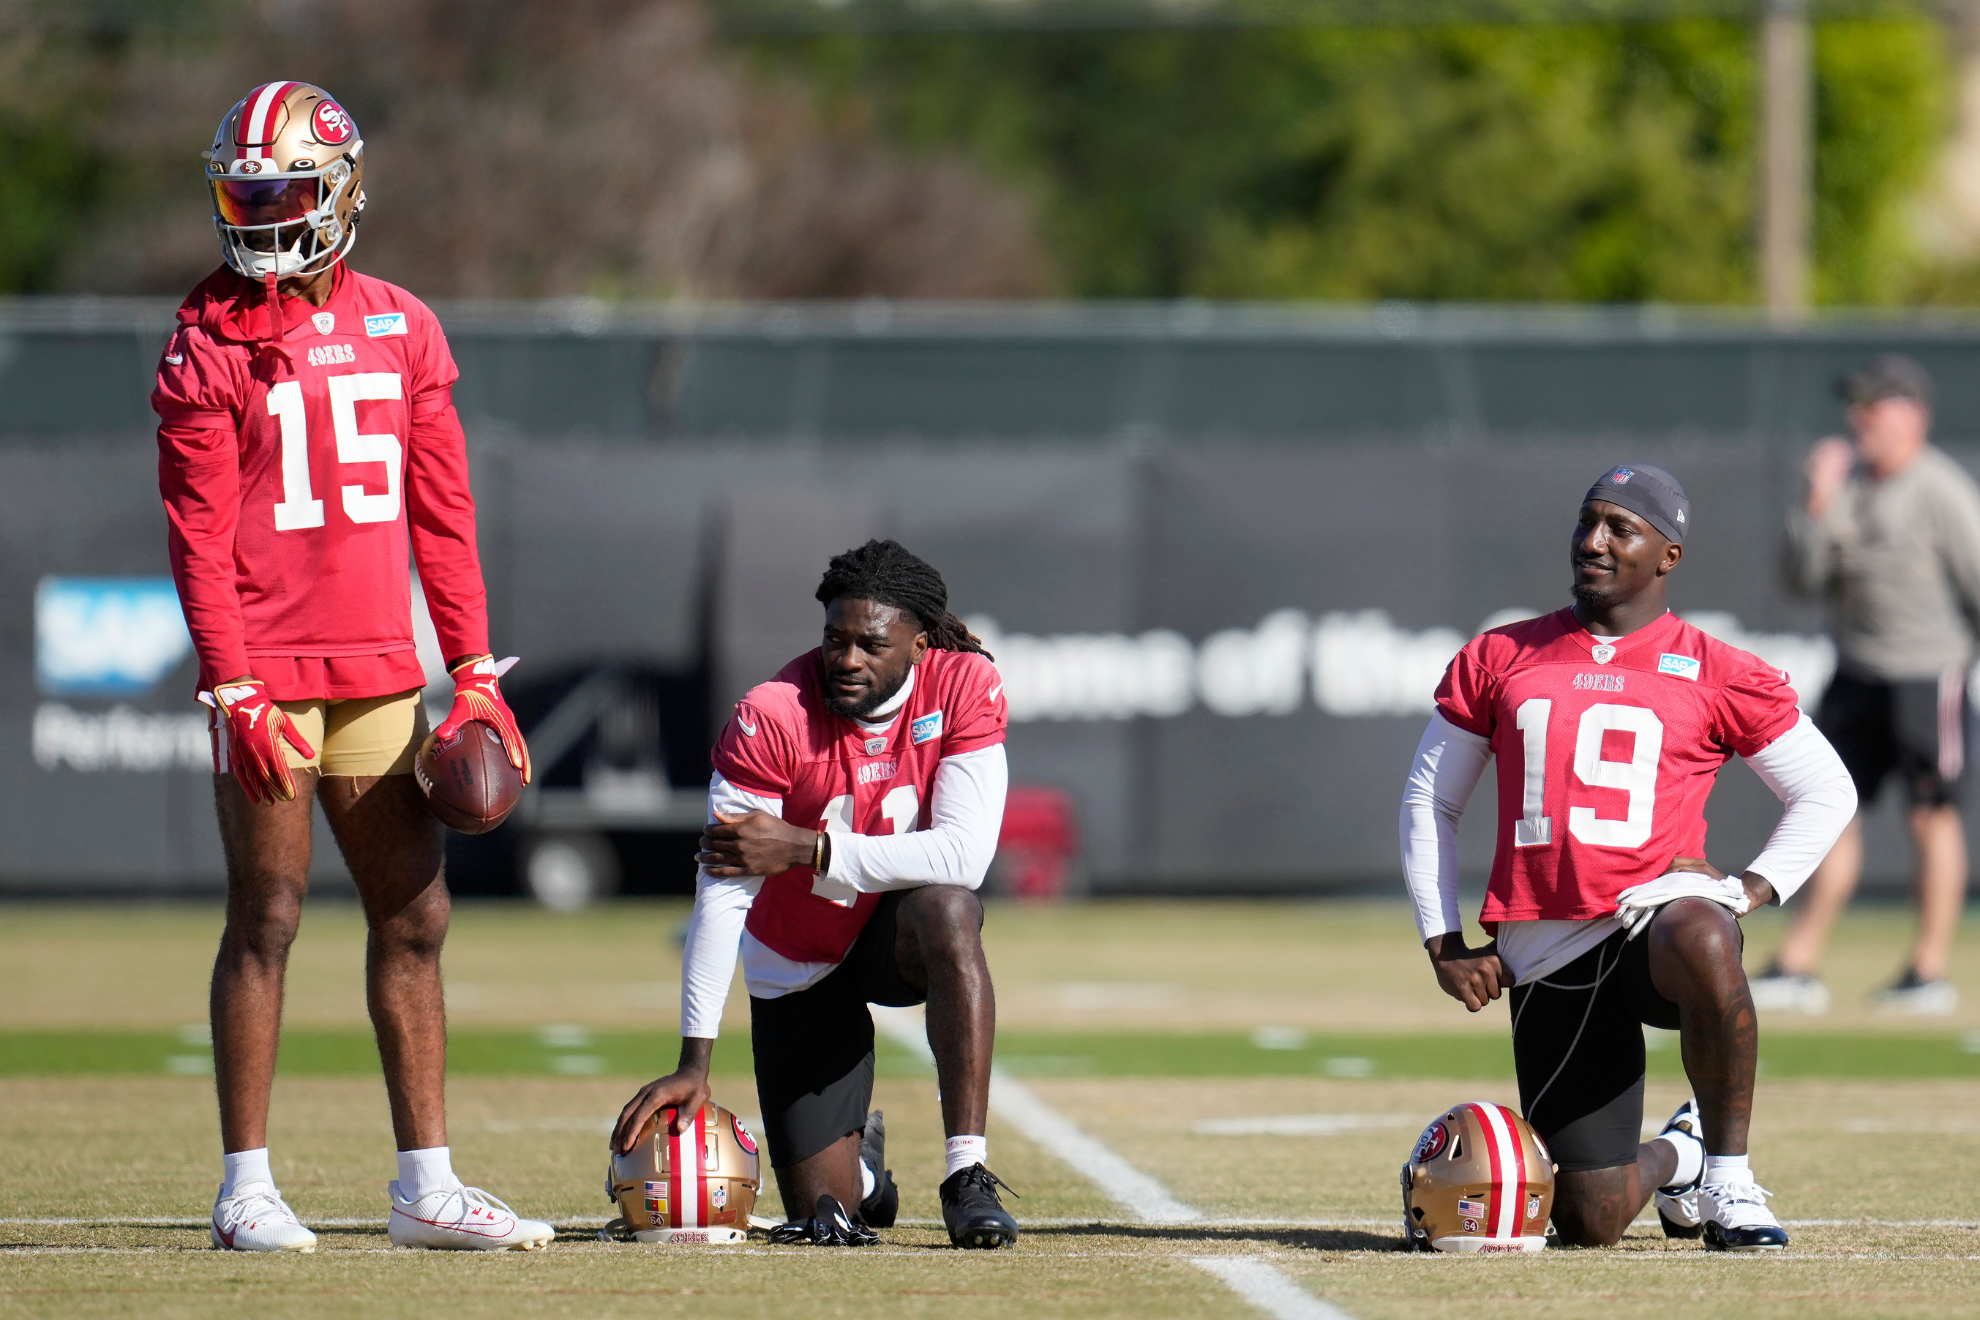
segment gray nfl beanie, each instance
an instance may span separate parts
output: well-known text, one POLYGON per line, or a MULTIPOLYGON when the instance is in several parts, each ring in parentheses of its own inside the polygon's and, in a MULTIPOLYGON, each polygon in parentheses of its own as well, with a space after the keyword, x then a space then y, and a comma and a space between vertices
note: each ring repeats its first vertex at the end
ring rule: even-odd
POLYGON ((1617 505, 1643 517, 1671 542, 1682 543, 1690 527, 1690 503, 1684 488, 1674 476, 1662 468, 1643 464, 1629 464, 1612 467, 1591 486, 1582 503, 1600 500, 1617 505))

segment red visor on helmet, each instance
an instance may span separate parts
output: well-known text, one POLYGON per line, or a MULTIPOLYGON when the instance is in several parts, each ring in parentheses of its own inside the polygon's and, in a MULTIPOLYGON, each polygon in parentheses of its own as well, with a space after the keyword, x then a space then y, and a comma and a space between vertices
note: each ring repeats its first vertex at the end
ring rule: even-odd
POLYGON ((248 227, 284 224, 300 221, 320 204, 321 175, 313 174, 301 177, 278 177, 230 176, 210 179, 214 193, 216 214, 222 223, 233 226, 248 227))

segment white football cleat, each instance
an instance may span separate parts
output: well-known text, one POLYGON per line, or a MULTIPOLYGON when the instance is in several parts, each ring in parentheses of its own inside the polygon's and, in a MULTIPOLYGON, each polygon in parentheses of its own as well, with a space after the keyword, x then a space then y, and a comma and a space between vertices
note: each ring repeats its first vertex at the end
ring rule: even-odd
POLYGON ((210 1240, 215 1249, 254 1252, 282 1252, 313 1253, 317 1240, 313 1232, 302 1226, 274 1186, 266 1183, 251 1183, 236 1188, 233 1196, 217 1196, 209 1227, 210 1240))
POLYGON ((1944 1016, 1954 1012, 1958 1004, 1958 993, 1950 982, 1943 979, 1922 981, 1915 970, 1908 968, 1903 977, 1893 985, 1877 992, 1871 998, 1876 1013, 1891 1015, 1944 1016))
POLYGON ((1755 1007, 1762 1011, 1798 1013, 1811 1016, 1825 1015, 1831 1004, 1831 993, 1821 980, 1811 975, 1801 975, 1784 972, 1776 964, 1748 983, 1755 1007))
POLYGON ((1707 1249, 1730 1251, 1782 1250, 1788 1244, 1788 1236, 1766 1204, 1766 1198, 1773 1195, 1756 1183, 1748 1172, 1737 1180, 1701 1183, 1698 1193, 1698 1204, 1707 1249))
POLYGON ((1702 1234, 1703 1228, 1699 1205, 1699 1191, 1703 1168, 1702 1125, 1695 1097, 1683 1103, 1658 1135, 1676 1145, 1687 1140, 1699 1145, 1700 1174, 1687 1183, 1657 1188, 1653 1200, 1666 1236, 1670 1238, 1696 1239, 1702 1234))
POLYGON ((549 1223, 520 1218, 504 1203, 478 1188, 463 1186, 452 1190, 432 1192, 416 1202, 405 1200, 395 1179, 389 1186, 392 1208, 387 1235, 395 1246, 447 1250, 535 1250, 547 1245, 554 1237, 554 1229, 549 1223))

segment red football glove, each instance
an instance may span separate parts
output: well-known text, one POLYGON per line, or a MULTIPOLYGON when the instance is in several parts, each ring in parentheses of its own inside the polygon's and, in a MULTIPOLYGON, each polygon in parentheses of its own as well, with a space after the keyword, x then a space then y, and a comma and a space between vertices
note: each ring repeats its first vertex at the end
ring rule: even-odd
POLYGON ((296 797, 295 785, 281 747, 284 740, 304 757, 314 757, 316 753, 257 679, 247 678, 217 685, 213 695, 226 722, 227 767, 216 766, 216 770, 230 769, 251 802, 293 801, 296 797))
POLYGON ((516 661, 515 656, 498 663, 489 655, 463 660, 450 670, 456 685, 454 703, 447 718, 434 732, 435 740, 443 742, 455 737, 466 722, 482 721, 497 733, 512 764, 519 771, 525 785, 531 781, 532 773, 528 748, 515 718, 499 690, 498 680, 516 661))

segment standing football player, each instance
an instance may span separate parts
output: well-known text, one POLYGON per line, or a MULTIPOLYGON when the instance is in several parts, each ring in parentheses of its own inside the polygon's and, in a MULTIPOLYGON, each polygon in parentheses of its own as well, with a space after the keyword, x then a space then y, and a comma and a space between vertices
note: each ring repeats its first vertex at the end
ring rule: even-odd
POLYGON ((1839 756, 1799 709, 1784 674, 1684 623, 1666 607, 1667 586, 1693 519, 1681 484, 1663 469, 1634 464, 1608 470, 1585 495, 1570 543, 1574 604, 1551 615, 1493 630, 1470 641, 1448 667, 1405 790, 1401 821, 1404 870, 1434 973, 1443 989, 1475 1013, 1510 987, 1514 1054, 1523 1110, 1559 1165, 1552 1219, 1563 1241, 1578 1245, 1613 1245, 1654 1193, 1666 1232, 1728 1250, 1780 1249, 1788 1240, 1748 1167, 1747 1144, 1757 1056, 1757 1019, 1742 966, 1740 915, 1793 894, 1833 845, 1855 810, 1856 792, 1839 756), (1763 852, 1738 878, 1727 878, 1705 862, 1705 805, 1721 765, 1742 755, 1787 807, 1763 852), (1466 948, 1458 905, 1457 822, 1486 765, 1498 756, 1498 844, 1480 924, 1496 937, 1481 949, 1466 948), (1695 1092, 1654 1141, 1640 1142, 1645 1065, 1642 1024, 1679 1031, 1684 1065, 1695 1092))
POLYGON ((153 392, 172 568, 199 659, 201 697, 212 705, 217 810, 228 868, 228 912, 211 988, 211 1022, 225 1163, 210 1234, 216 1248, 310 1252, 316 1239, 283 1202, 270 1167, 267 1126, 289 947, 296 934, 310 866, 312 801, 320 802, 354 879, 368 923, 367 990, 399 1152, 398 1179, 390 1184, 390 1240, 402 1246, 474 1249, 535 1248, 553 1235, 452 1173, 444 1113, 445 1026, 439 958, 451 907, 442 875, 442 832, 410 773, 426 731, 411 624, 409 563, 416 563, 437 634, 458 688, 441 738, 473 719, 490 724, 527 780, 527 749, 499 690, 489 647, 464 437, 450 398, 457 372, 438 322, 418 299, 345 265, 363 207, 363 143, 351 118, 323 89, 294 81, 258 86, 221 119, 205 167, 224 263, 183 302, 153 392))
POLYGON ((991 1249, 1016 1241, 1018 1226, 999 1201, 984 1138, 995 1022, 994 995, 980 939, 983 909, 975 894, 995 853, 1007 790, 1003 680, 975 638, 949 610, 940 573, 894 541, 873 541, 832 559, 815 596, 824 607, 823 642, 744 696, 717 743, 696 900, 684 951, 681 1052, 677 1071, 646 1086, 624 1107, 613 1139, 621 1153, 634 1147, 648 1119, 666 1108, 691 1118, 709 1098, 709 1061, 739 952, 750 997, 756 1079, 768 1146, 788 1220, 778 1238, 856 1245, 876 1240, 869 1228, 892 1225, 898 1201, 870 1103, 874 1072, 874 1027, 867 1004, 923 1004, 940 1087, 948 1169, 939 1194, 952 1243, 991 1249))

